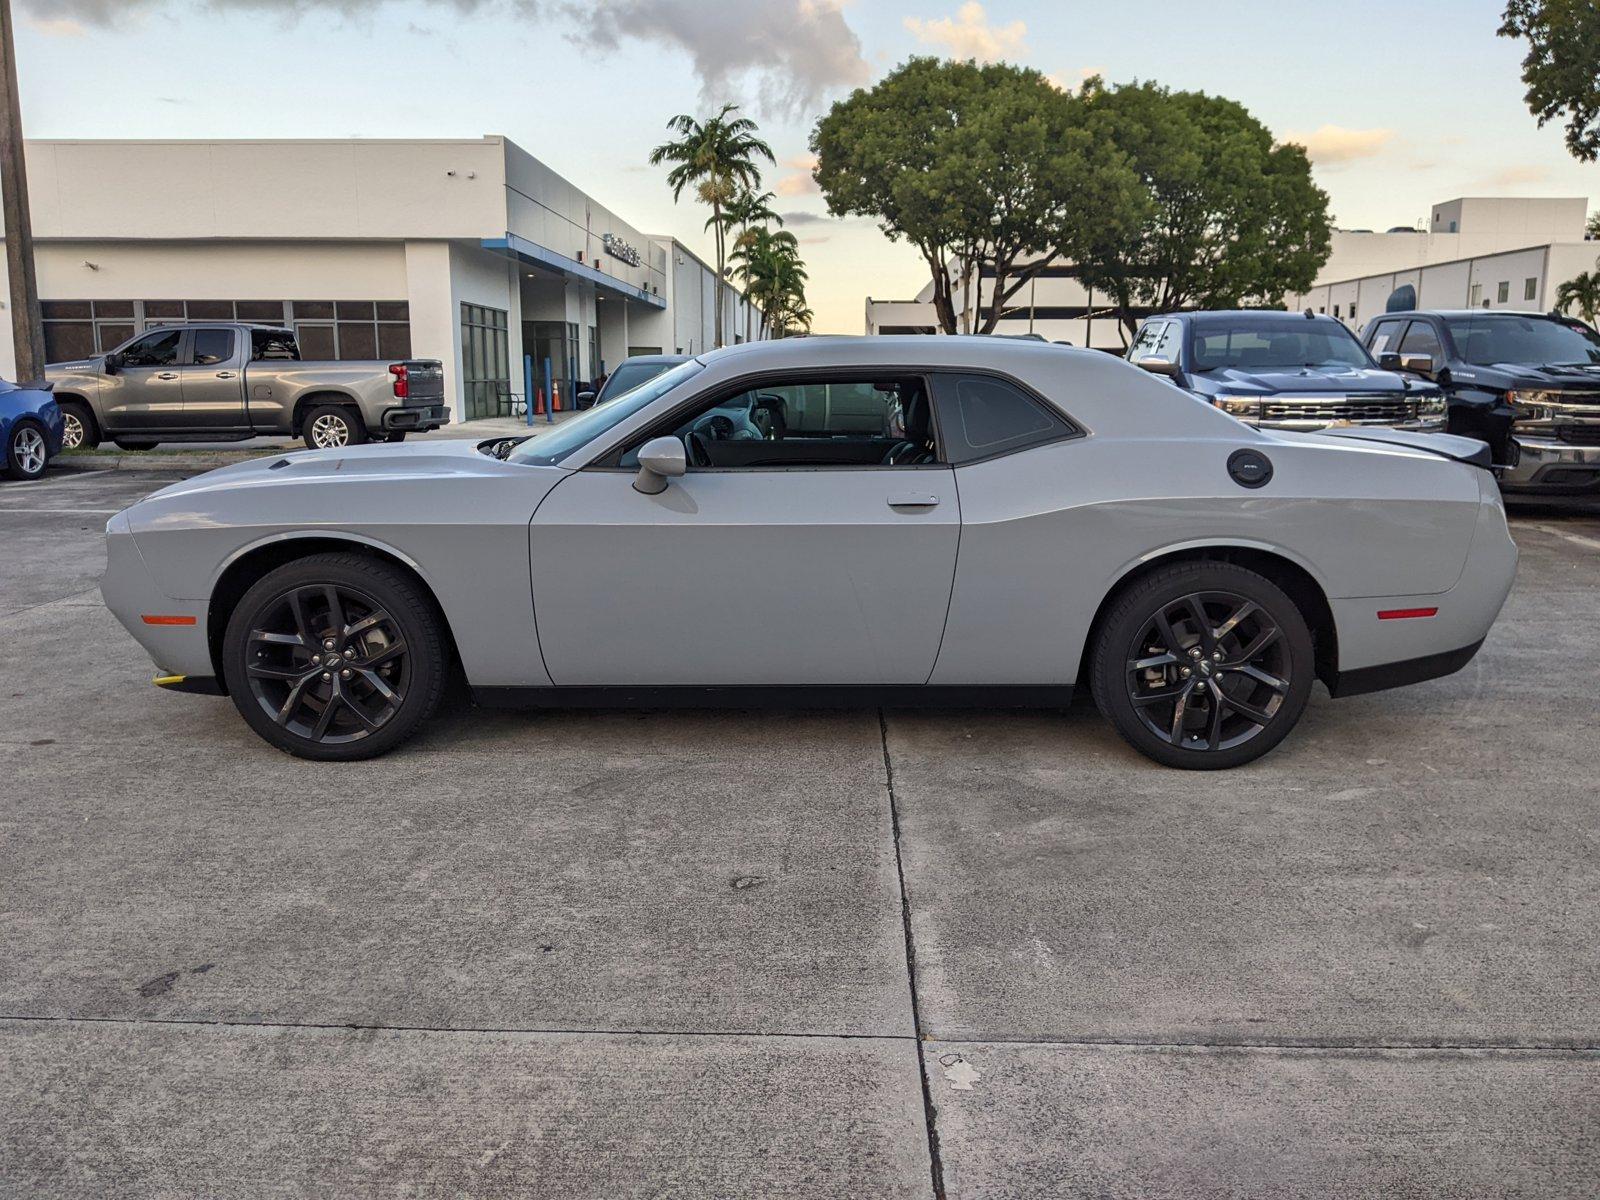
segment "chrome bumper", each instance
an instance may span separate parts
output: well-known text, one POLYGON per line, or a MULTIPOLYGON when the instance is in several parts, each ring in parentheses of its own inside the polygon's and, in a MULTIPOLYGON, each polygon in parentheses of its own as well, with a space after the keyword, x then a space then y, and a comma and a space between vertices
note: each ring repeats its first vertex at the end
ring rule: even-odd
POLYGON ((1600 492, 1600 445, 1582 445, 1551 438, 1516 435, 1514 439, 1519 451, 1517 464, 1501 472, 1500 482, 1503 490, 1531 490, 1566 493, 1600 492))

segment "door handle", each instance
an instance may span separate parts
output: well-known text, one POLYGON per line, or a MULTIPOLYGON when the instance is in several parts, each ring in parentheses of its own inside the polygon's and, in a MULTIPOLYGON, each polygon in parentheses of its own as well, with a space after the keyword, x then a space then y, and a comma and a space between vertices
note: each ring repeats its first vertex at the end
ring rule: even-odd
POLYGON ((236 373, 231 371, 218 371, 215 377, 219 379, 232 379, 236 377, 236 373))
POLYGON ((894 495, 888 498, 887 503, 892 508, 929 508, 939 505, 939 498, 932 494, 916 494, 894 495))
POLYGON ((175 372, 161 372, 156 375, 157 379, 167 380, 179 378, 175 372))

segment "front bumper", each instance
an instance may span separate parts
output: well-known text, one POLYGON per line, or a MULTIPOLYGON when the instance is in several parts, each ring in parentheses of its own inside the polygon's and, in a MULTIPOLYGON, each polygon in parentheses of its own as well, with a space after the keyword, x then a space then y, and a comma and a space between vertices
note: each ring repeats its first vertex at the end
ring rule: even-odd
POLYGON ((442 404, 399 407, 388 409, 382 414, 381 425, 385 431, 394 432, 431 430, 450 424, 451 412, 449 407, 442 404))
POLYGON ((1580 494, 1600 493, 1600 444, 1584 445, 1553 438, 1518 435, 1513 437, 1518 449, 1517 463, 1503 471, 1500 482, 1503 490, 1537 492, 1552 494, 1580 494))
POLYGON ((100 585, 105 605, 151 657, 161 678, 207 678, 215 675, 208 635, 208 603, 204 600, 186 600, 171 598, 157 585, 135 543, 126 511, 111 518, 106 527, 107 566, 100 585))

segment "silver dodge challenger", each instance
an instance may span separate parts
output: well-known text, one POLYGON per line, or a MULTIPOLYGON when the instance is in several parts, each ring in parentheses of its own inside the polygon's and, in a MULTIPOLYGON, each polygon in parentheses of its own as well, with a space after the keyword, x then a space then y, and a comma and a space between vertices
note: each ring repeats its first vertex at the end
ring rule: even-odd
POLYGON ((158 685, 231 697, 246 722, 275 747, 310 759, 345 760, 383 754, 414 734, 459 679, 479 704, 571 705, 780 703, 1061 705, 1083 687, 1133 748, 1168 767, 1234 767, 1266 753, 1295 726, 1318 678, 1335 698, 1428 679, 1461 669, 1480 646, 1511 588, 1517 555, 1482 442, 1365 427, 1314 433, 1257 431, 1110 355, 1030 342, 964 337, 818 338, 753 344, 705 354, 537 436, 302 451, 227 467, 160 490, 109 521, 105 602, 159 665, 158 685))

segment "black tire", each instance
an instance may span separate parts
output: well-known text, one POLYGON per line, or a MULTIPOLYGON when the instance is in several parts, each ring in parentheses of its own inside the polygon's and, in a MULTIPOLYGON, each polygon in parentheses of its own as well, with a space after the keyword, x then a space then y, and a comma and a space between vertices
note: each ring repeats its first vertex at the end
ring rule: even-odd
POLYGON ((158 443, 154 441, 138 441, 118 438, 113 440, 119 449, 131 452, 143 452, 153 450, 158 443))
POLYGON ((1117 594, 1100 625, 1093 649, 1091 680, 1095 703, 1129 744, 1159 764, 1184 769, 1222 769, 1242 765, 1267 753, 1289 733, 1305 710, 1315 671, 1313 638, 1303 614, 1281 588, 1257 573, 1230 563, 1189 562, 1157 569, 1117 594))
POLYGON ((311 449, 341 448, 366 443, 369 435, 363 419, 355 409, 337 405, 322 405, 307 411, 302 426, 302 436, 307 447, 311 449))
POLYGON ((413 578, 386 563, 356 552, 308 556, 270 572, 247 591, 229 619, 223 646, 223 672, 230 696, 247 723, 266 741, 294 756, 325 761, 348 761, 380 756, 406 740, 435 712, 447 682, 447 660, 441 618, 431 598, 413 578))
POLYGON ((84 401, 64 399, 58 402, 66 424, 63 440, 63 450, 94 449, 100 444, 101 434, 91 409, 84 401))
POLYGON ((36 421, 24 419, 14 421, 6 436, 4 449, 3 470, 7 478, 16 481, 32 481, 43 477, 48 463, 48 446, 44 428, 36 421))
POLYGON ((382 440, 387 443, 401 443, 405 441, 408 431, 395 431, 387 434, 382 440))

